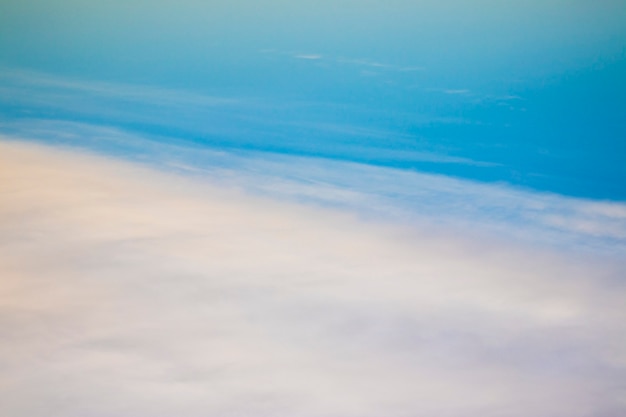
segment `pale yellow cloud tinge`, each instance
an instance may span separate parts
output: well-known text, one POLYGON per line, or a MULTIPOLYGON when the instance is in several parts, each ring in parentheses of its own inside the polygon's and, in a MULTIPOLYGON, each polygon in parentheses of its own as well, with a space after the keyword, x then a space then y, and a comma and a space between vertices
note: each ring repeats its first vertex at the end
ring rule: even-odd
POLYGON ((366 222, 348 213, 264 199, 201 181, 96 156, 6 140, 0 146, 0 415, 15 416, 332 416, 569 416, 616 415, 626 410, 624 393, 626 369, 626 313, 622 263, 612 260, 542 252, 526 246, 450 235, 450 230, 422 232, 366 222))

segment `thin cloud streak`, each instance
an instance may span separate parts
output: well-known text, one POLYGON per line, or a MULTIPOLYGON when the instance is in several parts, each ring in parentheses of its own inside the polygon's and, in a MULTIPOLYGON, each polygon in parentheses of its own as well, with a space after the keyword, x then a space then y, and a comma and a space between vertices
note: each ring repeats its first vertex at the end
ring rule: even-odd
POLYGON ((294 55, 295 58, 309 60, 318 60, 322 58, 324 56, 317 54, 298 54, 294 55))
POLYGON ((352 65, 356 67, 367 68, 374 68, 382 70, 402 72, 410 72, 425 71, 427 68, 420 66, 406 66, 381 62, 369 59, 355 58, 316 53, 308 53, 285 51, 269 48, 259 50, 259 53, 267 55, 287 56, 297 59, 316 61, 323 60, 327 63, 342 65, 352 65))
MULTIPOLYGON (((46 124, 46 119, 50 117, 49 109, 54 107, 57 120, 47 120, 49 124, 73 124, 106 123, 109 127, 130 128, 147 135, 184 138, 189 142, 203 142, 213 147, 231 149, 264 149, 270 151, 343 158, 382 159, 387 163, 404 163, 427 162, 492 167, 498 164, 447 154, 447 150, 419 144, 419 138, 401 131, 343 121, 328 121, 329 106, 325 103, 280 103, 275 101, 241 97, 219 97, 150 87, 67 79, 29 71, 5 69, 0 72, 0 90, 6 98, 2 104, 9 109, 16 108, 17 119, 0 120, 0 128, 6 133, 28 134, 46 124), (391 139, 398 149, 390 149, 388 145, 391 139)), ((426 117, 413 122, 419 124, 441 123, 445 124, 458 122, 457 120, 426 117)))
MULTIPOLYGON (((211 184, 206 176, 195 179, 91 155, 7 140, 0 142, 0 312, 4 341, 0 348, 1 384, 4 393, 0 413, 17 417, 106 415, 129 416, 367 416, 394 415, 585 417, 622 415, 626 410, 623 399, 626 359, 623 260, 538 250, 506 240, 484 239, 474 242, 472 234, 452 235, 446 229, 402 231, 397 226, 355 218, 351 211, 327 209, 254 196, 230 186, 211 184)), ((623 219, 623 206, 585 205, 587 211, 623 219)))

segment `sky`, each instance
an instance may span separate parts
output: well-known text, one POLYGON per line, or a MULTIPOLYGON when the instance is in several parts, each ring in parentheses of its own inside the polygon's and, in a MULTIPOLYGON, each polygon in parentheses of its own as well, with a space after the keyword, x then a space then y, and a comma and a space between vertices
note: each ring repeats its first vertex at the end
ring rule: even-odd
MULTIPOLYGON (((181 114, 167 111, 169 118, 132 108, 121 118, 103 117, 100 110, 81 105, 80 111, 55 108, 54 118, 74 120, 79 117, 100 124, 115 125, 143 133, 172 135, 218 147, 247 148, 314 156, 426 171, 489 182, 503 181, 518 186, 580 197, 622 200, 626 199, 625 139, 626 10, 623 1, 550 0, 546 1, 351 1, 168 1, 148 2, 139 0, 99 2, 80 0, 4 0, 0 6, 0 63, 8 70, 30 70, 72 79, 168 88, 236 100, 256 100, 256 108, 226 108, 226 116, 245 118, 227 125, 233 130, 236 123, 245 132, 214 132, 214 117, 204 108, 199 120, 186 121, 181 114), (402 155, 423 151, 484 164, 433 163, 419 158, 379 154, 379 149, 396 149, 402 155)), ((14 103, 21 93, 6 93, 2 105, 4 119, 49 117, 41 102, 14 103)))
POLYGON ((626 4, 623 0, 467 1, 349 0, 173 1, 0 0, 0 338, 0 414, 14 416, 106 417, 225 416, 317 417, 440 416, 618 417, 626 414, 626 104, 626 4))

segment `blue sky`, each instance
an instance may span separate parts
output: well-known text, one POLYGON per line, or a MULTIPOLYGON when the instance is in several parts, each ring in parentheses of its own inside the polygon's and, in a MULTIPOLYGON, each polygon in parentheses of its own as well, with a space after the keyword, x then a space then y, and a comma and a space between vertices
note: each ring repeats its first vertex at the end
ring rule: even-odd
MULTIPOLYGON (((212 120, 187 122, 179 116, 146 120, 154 114, 133 108, 121 118, 103 118, 99 108, 81 108, 80 114, 58 110, 54 117, 115 125, 138 132, 183 138, 212 147, 238 148, 245 147, 289 154, 308 155, 432 172, 489 182, 503 181, 518 186, 576 196, 624 201, 626 195, 624 157, 626 153, 626 80, 626 14, 622 2, 550 1, 543 2, 481 1, 308 2, 142 2, 28 1, 3 3, 0 43, 0 63, 9 68, 23 68, 75 79, 162 87, 237 100, 256 100, 255 108, 228 108, 221 111, 223 117, 246 118, 247 129, 256 131, 254 140, 248 133, 221 135, 211 130, 212 120), (433 163, 406 156, 412 153, 438 153, 444 158, 473 160, 483 165, 433 163), (379 154, 378 148, 399 150, 403 158, 379 154), (348 138, 344 132, 361 132, 348 138)), ((4 118, 30 117, 43 109, 32 103, 17 108, 7 95, 2 105, 4 118)))

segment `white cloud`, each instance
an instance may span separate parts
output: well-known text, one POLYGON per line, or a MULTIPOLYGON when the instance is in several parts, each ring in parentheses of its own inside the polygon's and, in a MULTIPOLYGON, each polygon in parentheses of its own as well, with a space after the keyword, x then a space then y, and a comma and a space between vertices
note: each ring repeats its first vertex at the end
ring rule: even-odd
MULTIPOLYGON (((580 417, 623 415, 626 409, 623 396, 626 359, 623 259, 589 253, 554 251, 456 228, 399 229, 397 225, 360 220, 345 208, 339 211, 251 195, 240 190, 255 184, 277 187, 275 172, 280 171, 295 194, 305 182, 278 159, 253 162, 233 157, 233 165, 195 179, 104 158, 5 139, 0 145, 0 309, 3 342, 0 346, 0 414, 14 416, 241 416, 493 416, 580 417), (216 172, 242 175, 218 186, 209 182, 216 172)), ((623 207, 543 196, 535 198, 506 189, 407 173, 398 177, 398 190, 420 177, 423 197, 434 205, 433 196, 458 193, 469 207, 478 201, 542 213, 549 210, 623 219, 623 207)), ((372 200, 379 177, 390 173, 351 164, 333 172, 332 165, 309 161, 310 191, 325 195, 329 187, 359 206, 372 200), (370 189, 344 187, 359 174, 370 189)))
POLYGON ((294 55, 295 58, 309 60, 318 60, 322 58, 322 55, 316 54, 298 54, 294 55))
POLYGON ((258 52, 265 55, 288 56, 298 59, 311 60, 317 60, 324 59, 328 62, 343 65, 351 65, 357 67, 375 69, 388 71, 407 72, 413 72, 424 71, 426 67, 414 65, 409 66, 386 63, 370 59, 358 58, 341 56, 325 55, 314 53, 306 53, 287 51, 268 48, 259 50, 258 52))
MULTIPOLYGON (((271 197, 339 207, 384 220, 411 224, 416 227, 429 227, 433 223, 451 230, 466 230, 493 235, 514 236, 529 243, 577 250, 622 253, 626 248, 626 207, 624 203, 595 201, 516 189, 502 184, 487 184, 438 175, 317 158, 299 157, 262 152, 213 150, 168 138, 165 144, 161 138, 150 139, 114 128, 71 122, 29 120, 21 124, 3 125, 2 129, 13 133, 9 137, 25 137, 47 143, 100 152, 185 173, 219 180, 224 184, 271 197)), ((386 150, 363 146, 355 156, 375 155, 441 163, 486 165, 481 162, 434 153, 386 150)), ((318 127, 327 132, 384 138, 387 132, 346 126, 322 124, 318 127)), ((309 130, 315 126, 302 125, 309 130)))

